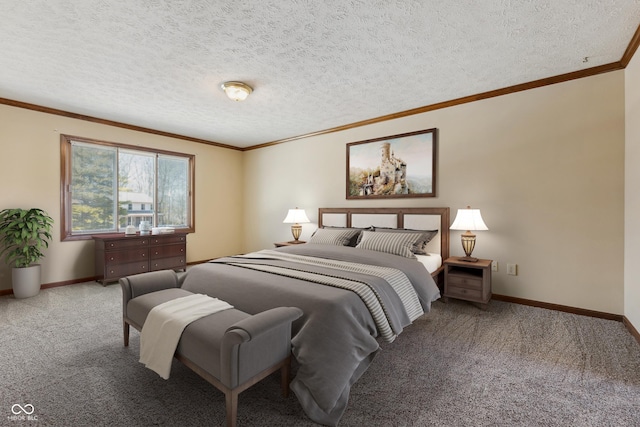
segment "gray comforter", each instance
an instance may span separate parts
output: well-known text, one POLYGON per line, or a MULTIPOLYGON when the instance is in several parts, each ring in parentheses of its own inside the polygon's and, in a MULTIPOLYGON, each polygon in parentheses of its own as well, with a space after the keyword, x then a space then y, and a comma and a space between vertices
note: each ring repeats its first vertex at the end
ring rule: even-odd
MULTIPOLYGON (((292 338, 293 352, 299 367, 291 386, 308 416, 316 422, 327 425, 337 425, 346 407, 351 386, 369 366, 379 348, 378 337, 379 331, 364 302, 352 291, 302 280, 297 278, 241 267, 241 262, 255 263, 256 260, 233 257, 227 257, 193 267, 188 271, 182 287, 193 292, 203 293, 227 301, 237 309, 253 314, 278 306, 294 306, 302 309, 305 315, 293 324, 292 338)), ((338 246, 306 244, 279 248, 281 252, 396 268, 403 271, 412 283, 425 312, 429 312, 431 302, 439 297, 438 289, 424 266, 415 260, 373 251, 338 246)), ((389 310, 394 332, 399 333, 408 323, 398 298, 389 298, 384 302, 385 310, 389 310)), ((284 261, 274 261, 275 265, 290 268, 297 268, 284 261)), ((379 279, 372 279, 374 286, 381 286, 379 279)), ((362 280, 361 275, 356 275, 355 280, 362 280)), ((336 275, 335 271, 326 271, 331 275, 336 275)))

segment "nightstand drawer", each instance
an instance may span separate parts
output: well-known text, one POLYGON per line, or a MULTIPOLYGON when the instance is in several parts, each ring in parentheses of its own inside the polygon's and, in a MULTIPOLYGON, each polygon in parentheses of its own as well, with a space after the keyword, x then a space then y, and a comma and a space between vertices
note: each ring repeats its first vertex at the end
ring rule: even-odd
POLYGON ((473 263, 457 257, 450 257, 443 262, 444 268, 444 284, 443 301, 447 301, 448 298, 454 298, 473 302, 483 304, 482 308, 486 308, 486 304, 491 300, 491 260, 479 259, 473 263))
POLYGON ((445 296, 455 298, 459 298, 467 300, 473 300, 482 301, 482 289, 471 289, 463 287, 455 286, 448 283, 445 292, 445 296))
POLYGON ((475 277, 470 275, 450 274, 448 276, 448 285, 468 288, 475 289, 479 291, 482 290, 482 277, 475 277))

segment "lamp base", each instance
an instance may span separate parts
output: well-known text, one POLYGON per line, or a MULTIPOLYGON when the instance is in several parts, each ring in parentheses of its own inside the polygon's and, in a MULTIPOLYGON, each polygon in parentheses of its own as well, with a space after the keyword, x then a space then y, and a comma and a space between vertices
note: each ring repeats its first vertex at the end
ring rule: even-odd
POLYGON ((479 260, 471 255, 475 246, 476 236, 468 230, 461 235, 461 240, 464 252, 466 256, 459 258, 461 261, 472 262, 476 262, 479 260))
POLYGON ((302 244, 307 243, 299 240, 292 240, 294 241, 289 241, 286 243, 291 244, 302 244))
POLYGON ((300 224, 296 223, 295 224, 291 226, 291 231, 294 238, 294 241, 298 241, 302 231, 302 227, 300 224))

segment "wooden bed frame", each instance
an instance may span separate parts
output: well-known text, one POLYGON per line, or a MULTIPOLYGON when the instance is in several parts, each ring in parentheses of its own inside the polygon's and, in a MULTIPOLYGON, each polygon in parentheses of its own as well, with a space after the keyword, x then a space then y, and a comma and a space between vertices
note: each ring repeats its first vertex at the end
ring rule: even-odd
MULTIPOLYGON (((429 223, 429 229, 438 228, 439 232, 435 239, 439 239, 440 253, 443 263, 449 256, 449 242, 450 210, 447 206, 437 208, 319 208, 318 217, 318 227, 326 226, 361 227, 373 226, 396 228, 409 228, 426 229, 418 224, 429 223)), ((443 275, 443 265, 433 272, 432 276, 442 291, 443 275)))

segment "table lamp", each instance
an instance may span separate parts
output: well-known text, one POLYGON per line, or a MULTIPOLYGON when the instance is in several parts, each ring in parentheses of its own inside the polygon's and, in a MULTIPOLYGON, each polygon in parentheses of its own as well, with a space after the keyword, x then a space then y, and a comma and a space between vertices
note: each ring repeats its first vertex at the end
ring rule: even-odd
POLYGON ((471 255, 475 246, 476 237, 477 236, 470 231, 484 231, 489 229, 484 223, 479 209, 473 209, 469 206, 465 209, 458 209, 456 217, 450 229, 455 230, 465 230, 461 237, 462 246, 466 256, 459 259, 463 261, 478 262, 478 258, 471 257, 471 255))
POLYGON ((302 231, 302 227, 299 223, 308 223, 310 222, 304 210, 296 207, 295 209, 289 209, 288 213, 286 217, 283 221, 283 223, 287 223, 294 224, 291 226, 291 230, 294 240, 290 243, 300 243, 298 239, 299 239, 302 231))

